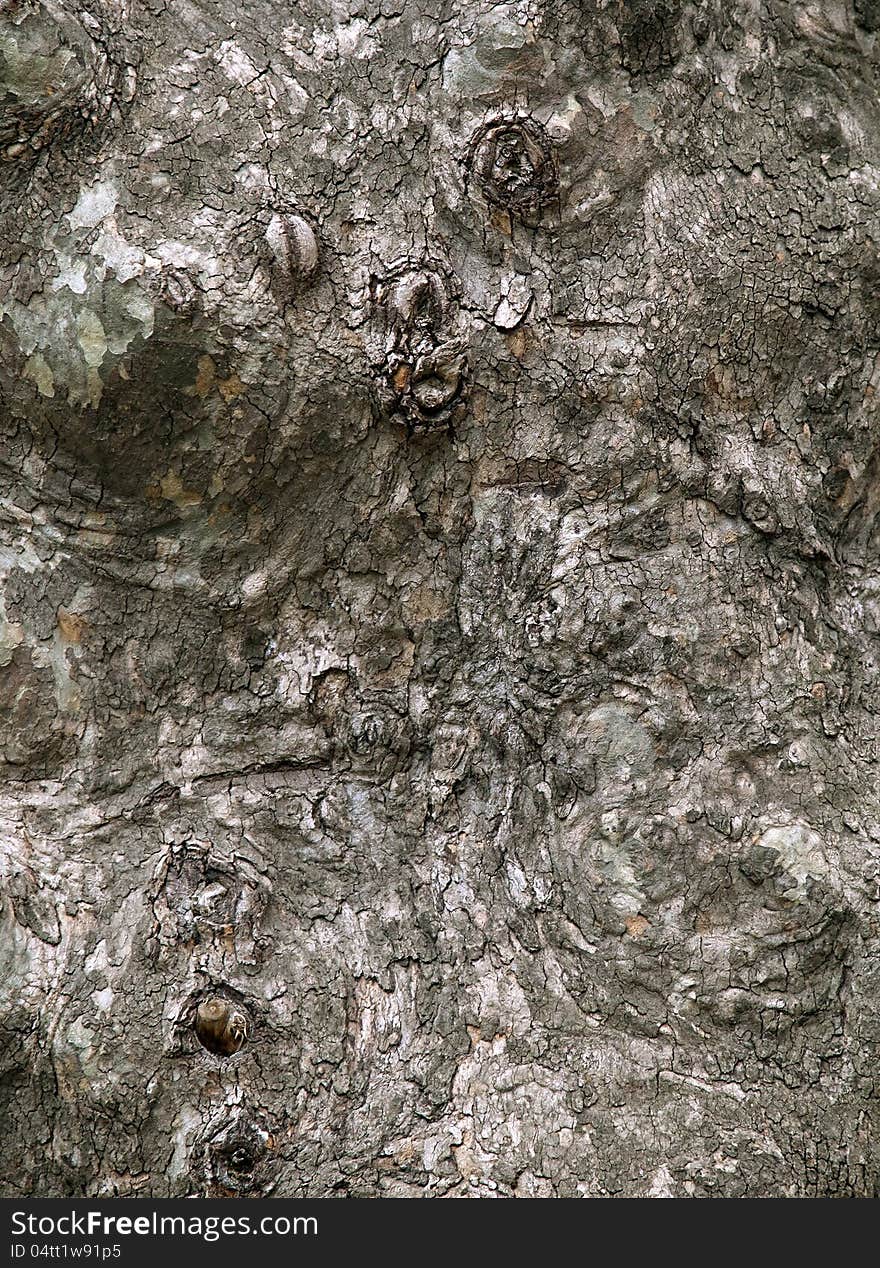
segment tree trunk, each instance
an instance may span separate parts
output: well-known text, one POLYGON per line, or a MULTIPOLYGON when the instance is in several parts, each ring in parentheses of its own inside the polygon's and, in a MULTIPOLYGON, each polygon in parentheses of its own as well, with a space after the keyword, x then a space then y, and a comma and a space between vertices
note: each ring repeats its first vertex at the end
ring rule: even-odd
POLYGON ((878 757, 878 195, 877 0, 401 0, 400 4, 277 0, 0 0, 0 573, 1 1185, 5 1195, 720 1196, 876 1194, 880 988, 878 757))

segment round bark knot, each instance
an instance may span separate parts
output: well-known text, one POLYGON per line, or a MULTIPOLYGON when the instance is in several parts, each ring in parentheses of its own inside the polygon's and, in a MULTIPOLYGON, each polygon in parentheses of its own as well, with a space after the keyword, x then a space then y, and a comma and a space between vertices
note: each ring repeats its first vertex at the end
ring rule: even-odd
POLYGON ((462 396, 466 359, 463 349, 457 344, 449 343, 430 349, 421 355, 415 355, 408 349, 389 355, 381 391, 382 400, 389 412, 403 415, 412 430, 424 430, 450 426, 453 409, 457 406, 462 396))
POLYGON ((344 741, 348 757, 353 769, 364 775, 371 774, 383 778, 389 777, 404 765, 410 750, 411 742, 407 717, 393 709, 376 704, 350 716, 345 731, 344 741))
POLYGON ((426 269, 417 269, 405 273, 393 281, 389 287, 386 302, 388 322, 391 327, 407 331, 412 335, 420 333, 430 334, 442 328, 446 315, 447 299, 443 282, 437 273, 426 269))
POLYGON ((453 403, 459 394, 463 370, 463 353, 455 346, 439 348, 427 356, 419 359, 413 368, 410 380, 410 392, 413 403, 424 421, 440 414, 453 403))
POLYGON ((317 236, 312 226, 301 215, 294 213, 274 212, 271 217, 265 232, 265 239, 271 257, 273 280, 283 293, 288 295, 303 288, 313 280, 319 265, 319 249, 317 236))
POLYGON ((380 395, 387 411, 405 416, 410 428, 426 429, 449 425, 453 410, 462 395, 466 359, 462 343, 452 335, 458 311, 446 281, 439 271, 427 265, 405 266, 392 274, 374 289, 373 296, 384 327, 384 354, 382 360, 380 395))
POLYGON ((172 313, 183 318, 191 318, 199 308, 199 293, 190 275, 184 270, 170 268, 163 271, 159 278, 157 287, 158 297, 172 313))
POLYGON ((232 1196, 264 1196, 274 1188, 275 1161, 273 1154, 275 1144, 273 1136, 260 1120, 246 1108, 239 1111, 207 1140, 203 1151, 196 1151, 193 1169, 207 1185, 205 1196, 215 1197, 232 1196))
POLYGON ((518 216, 533 214, 557 196, 557 174, 552 143, 542 128, 528 117, 497 120, 486 125, 477 133, 472 146, 473 170, 488 201, 518 216))
POLYGON ((197 1008, 195 1018, 195 1031, 200 1042, 205 1049, 217 1056, 231 1056, 240 1050, 249 1036, 249 1020, 244 1010, 230 1001, 218 996, 212 996, 202 1001, 197 1008))

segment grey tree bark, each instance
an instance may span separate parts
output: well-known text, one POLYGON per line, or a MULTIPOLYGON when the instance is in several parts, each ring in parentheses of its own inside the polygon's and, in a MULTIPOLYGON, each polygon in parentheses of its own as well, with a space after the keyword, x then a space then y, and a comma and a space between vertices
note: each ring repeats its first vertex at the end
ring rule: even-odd
POLYGON ((0 600, 0 1032, 4 1195, 875 1195, 879 1187, 880 899, 877 718, 880 558, 877 0, 249 0, 0 0, 0 600))

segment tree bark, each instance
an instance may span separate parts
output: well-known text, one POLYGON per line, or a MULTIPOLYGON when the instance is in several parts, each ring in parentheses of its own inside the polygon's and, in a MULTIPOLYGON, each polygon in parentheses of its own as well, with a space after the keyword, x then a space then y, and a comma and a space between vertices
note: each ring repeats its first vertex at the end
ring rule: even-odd
POLYGON ((252 1, 0 0, 0 885, 0 1187, 8 1195, 585 1196, 877 1195, 880 953, 877 711, 879 586, 877 0, 548 0, 252 1))

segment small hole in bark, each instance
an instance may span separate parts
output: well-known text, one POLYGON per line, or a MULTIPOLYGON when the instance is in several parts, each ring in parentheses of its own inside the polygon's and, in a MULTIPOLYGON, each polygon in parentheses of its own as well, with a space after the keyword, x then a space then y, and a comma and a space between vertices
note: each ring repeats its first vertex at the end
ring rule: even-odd
POLYGON ((206 1050, 217 1056, 231 1056, 240 1050, 249 1037, 250 1021, 244 1009, 230 1001, 219 996, 210 996, 198 1005, 195 1016, 194 1027, 199 1041, 206 1050))

